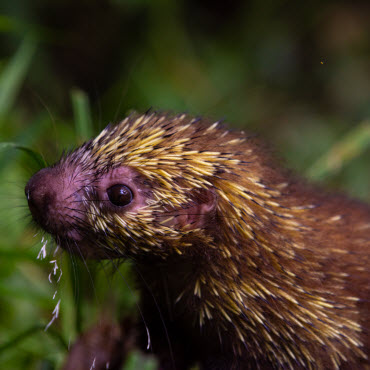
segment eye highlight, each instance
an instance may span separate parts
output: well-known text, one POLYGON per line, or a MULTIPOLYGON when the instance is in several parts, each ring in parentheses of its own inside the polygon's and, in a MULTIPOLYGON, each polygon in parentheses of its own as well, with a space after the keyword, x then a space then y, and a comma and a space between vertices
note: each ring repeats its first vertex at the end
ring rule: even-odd
POLYGON ((130 188, 125 185, 121 184, 116 184, 107 189, 107 194, 111 203, 117 206, 122 207, 127 205, 131 202, 133 198, 133 194, 130 188))

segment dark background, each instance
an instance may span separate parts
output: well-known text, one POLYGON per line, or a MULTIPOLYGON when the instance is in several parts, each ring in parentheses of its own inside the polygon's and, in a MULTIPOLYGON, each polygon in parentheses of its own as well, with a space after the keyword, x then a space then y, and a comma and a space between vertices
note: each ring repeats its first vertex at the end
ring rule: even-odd
MULTIPOLYGON (((16 1, 0 0, 0 141, 26 147, 42 155, 50 163, 57 159, 63 149, 73 147, 100 130, 108 123, 120 120, 131 110, 145 111, 149 108, 190 113, 228 121, 230 126, 247 128, 266 138, 290 168, 329 187, 370 201, 370 6, 368 1, 194 1, 113 0, 109 1, 56 0, 16 1)), ((83 265, 64 256, 62 282, 58 285, 48 284, 51 256, 44 261, 36 260, 42 235, 34 236, 23 193, 26 180, 38 167, 28 153, 0 145, 0 342, 0 368, 51 369, 59 367, 66 352, 63 344, 73 341, 77 333, 96 321, 98 317, 137 310, 134 304, 138 296, 126 286, 133 287, 127 265, 123 265, 119 273, 111 274, 109 265, 90 266, 88 271, 83 265), (51 299, 56 288, 61 299, 61 316, 46 333, 42 330, 50 319, 57 299, 51 299)), ((143 361, 137 354, 135 361, 143 361)))

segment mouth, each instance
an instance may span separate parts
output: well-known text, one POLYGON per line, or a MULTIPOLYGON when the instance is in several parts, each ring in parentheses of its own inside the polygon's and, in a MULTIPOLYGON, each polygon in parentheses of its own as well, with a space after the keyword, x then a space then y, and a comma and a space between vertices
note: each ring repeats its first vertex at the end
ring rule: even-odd
POLYGON ((123 256, 121 251, 106 247, 106 243, 99 242, 99 238, 94 238, 94 240, 90 238, 84 238, 76 231, 71 231, 71 233, 67 233, 67 236, 62 237, 58 236, 54 236, 55 243, 68 253, 83 259, 101 260, 118 258, 122 258, 123 256), (75 237, 77 234, 77 238, 75 237))

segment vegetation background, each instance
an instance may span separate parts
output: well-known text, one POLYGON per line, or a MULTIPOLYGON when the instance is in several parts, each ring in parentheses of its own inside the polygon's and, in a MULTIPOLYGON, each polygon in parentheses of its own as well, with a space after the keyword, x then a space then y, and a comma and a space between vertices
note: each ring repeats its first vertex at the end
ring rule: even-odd
MULTIPOLYGON (((368 1, 270 1, 248 0, 225 1, 213 0, 151 0, 53 0, 1 0, 0 5, 0 337, 0 369, 58 369, 67 353, 66 347, 84 330, 102 317, 137 311, 137 298, 128 265, 124 263, 116 274, 109 264, 83 264, 64 255, 56 260, 59 268, 56 276, 50 276, 55 282, 61 267, 63 274, 59 284, 48 282, 54 260, 52 242, 47 245, 48 256, 45 260, 36 259, 42 246, 42 235, 29 226, 31 220, 24 195, 24 186, 30 176, 42 166, 43 159, 52 164, 64 149, 70 149, 97 133, 108 123, 120 120, 132 109, 143 111, 150 108, 223 118, 233 127, 246 128, 261 134, 273 145, 289 167, 311 179, 370 202, 370 5, 368 1), (60 298, 59 318, 44 332, 60 298)), ((125 365, 126 369, 155 368, 154 361, 133 353, 125 365)))

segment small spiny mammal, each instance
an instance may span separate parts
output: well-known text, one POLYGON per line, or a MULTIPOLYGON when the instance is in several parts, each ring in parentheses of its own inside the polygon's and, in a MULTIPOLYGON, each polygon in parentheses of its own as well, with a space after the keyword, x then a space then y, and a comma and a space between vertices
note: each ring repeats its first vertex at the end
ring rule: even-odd
MULTIPOLYGON (((253 136, 227 130, 221 123, 188 116, 149 112, 143 115, 133 114, 115 126, 108 126, 99 136, 63 157, 53 167, 42 169, 30 179, 25 190, 33 219, 65 249, 84 258, 130 258, 139 274, 138 282, 142 295, 141 304, 150 334, 152 350, 159 357, 161 368, 187 369, 196 362, 204 369, 346 369, 361 369, 367 366, 370 346, 369 323, 370 301, 370 206, 341 196, 332 195, 294 178, 274 161, 271 156, 253 136)), ((146 348, 146 332, 144 328, 137 344, 146 348)))

